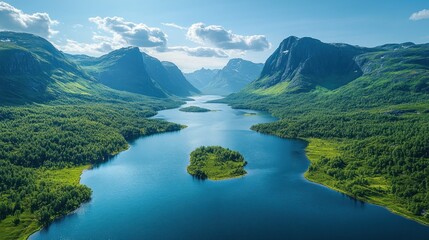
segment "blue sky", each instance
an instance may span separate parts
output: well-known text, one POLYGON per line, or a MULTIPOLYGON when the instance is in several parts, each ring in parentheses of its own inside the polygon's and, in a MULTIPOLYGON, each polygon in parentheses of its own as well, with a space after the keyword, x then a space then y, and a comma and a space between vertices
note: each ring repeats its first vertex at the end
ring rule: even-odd
POLYGON ((359 0, 324 0, 242 1, 244 0, 226 1, 222 0, 212 1, 178 0, 174 1, 150 0, 143 1, 131 0, 112 1, 108 0, 101 1, 77 0, 70 1, 44 0, 31 1, 25 0, 0 2, 0 29, 30 32, 46 37, 59 48, 66 52, 101 55, 113 49, 129 45, 139 46, 144 51, 160 59, 175 62, 185 73, 202 67, 211 68, 222 68, 230 58, 239 57, 257 62, 264 62, 283 39, 291 35, 302 37, 307 36, 316 38, 326 42, 341 42, 370 47, 388 43, 411 41, 417 43, 429 43, 429 9, 429 0, 383 0, 375 1, 359 0))

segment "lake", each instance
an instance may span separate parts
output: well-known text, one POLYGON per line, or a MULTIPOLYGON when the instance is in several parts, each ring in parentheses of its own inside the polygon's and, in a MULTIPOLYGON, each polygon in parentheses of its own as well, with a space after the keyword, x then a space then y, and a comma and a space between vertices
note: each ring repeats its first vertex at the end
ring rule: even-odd
POLYGON ((55 222, 48 227, 32 235, 29 239, 170 239, 318 239, 388 239, 425 240, 429 239, 429 228, 391 213, 384 208, 360 202, 320 185, 309 182, 302 176, 310 164, 305 155, 306 142, 284 139, 255 132, 249 129, 252 124, 275 121, 270 115, 256 111, 232 109, 225 104, 205 103, 217 96, 200 96, 189 102, 184 106, 199 106, 216 111, 201 113, 182 112, 175 109, 161 111, 154 117, 189 126, 179 132, 165 133, 141 138, 131 143, 127 151, 122 152, 106 163, 83 173, 81 182, 93 190, 92 200, 73 213, 55 222), (186 172, 190 153, 196 148, 203 145, 218 145, 239 151, 245 158, 248 163, 246 167, 248 174, 240 178, 220 181, 200 180, 195 179, 186 172))

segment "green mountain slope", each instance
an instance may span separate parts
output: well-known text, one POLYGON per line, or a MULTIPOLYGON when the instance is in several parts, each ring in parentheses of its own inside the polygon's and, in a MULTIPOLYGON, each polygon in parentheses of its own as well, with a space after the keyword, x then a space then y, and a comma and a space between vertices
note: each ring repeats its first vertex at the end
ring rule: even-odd
POLYGON ((115 89, 149 96, 160 97, 174 96, 185 97, 200 93, 199 90, 192 86, 184 77, 182 72, 172 63, 163 63, 157 59, 144 53, 141 53, 139 49, 135 47, 129 47, 113 51, 99 58, 90 57, 85 55, 68 55, 66 56, 80 65, 92 76, 103 84, 115 89))
MULTIPOLYGON (((69 55, 64 54, 58 50, 50 43, 46 40, 31 34, 8 32, 0 32, 0 105, 19 105, 23 104, 56 102, 59 103, 69 103, 106 102, 128 102, 138 101, 159 102, 161 101, 140 95, 115 90, 100 83, 83 69, 85 68, 73 62, 69 55)), ((79 56, 86 61, 94 61, 94 58, 79 56)), ((166 99, 166 102, 171 101, 166 99)))
POLYGON ((166 94, 161 89, 151 78, 146 70, 146 66, 139 50, 137 47, 129 47, 116 50, 98 58, 90 58, 79 56, 74 58, 90 74, 101 83, 114 89, 156 97, 166 97, 166 94))
MULTIPOLYGON (((141 136, 162 132, 180 130, 183 126, 149 118, 162 109, 177 107, 182 103, 166 98, 155 98, 112 89, 100 83, 72 61, 70 56, 62 53, 45 39, 29 34, 6 32, 0 32, 0 239, 26 239, 30 234, 60 217, 72 212, 91 197, 91 189, 79 183, 81 172, 92 164, 97 164, 105 161, 118 152, 127 149, 129 141, 141 136)), ((117 59, 113 60, 111 66, 114 71, 121 58, 119 53, 117 59)), ((92 57, 78 56, 81 61, 95 61, 92 57)))
POLYGON ((58 98, 60 94, 87 94, 87 86, 92 79, 87 75, 75 64, 67 60, 61 52, 57 50, 54 46, 44 39, 30 34, 7 32, 0 32, 0 59, 2 64, 0 66, 0 97, 1 103, 6 104, 11 103, 15 104, 35 101, 39 102, 58 98), (84 83, 83 79, 89 79, 84 83))
POLYGON ((183 75, 183 73, 173 63, 167 62, 162 62, 155 58, 144 53, 141 53, 144 62, 146 66, 146 70, 149 75, 153 81, 157 83, 168 95, 171 95, 183 97, 190 96, 201 92, 197 89, 188 82, 183 75))
POLYGON ((324 44, 319 41, 305 38, 308 43, 298 48, 300 39, 293 37, 285 40, 267 61, 260 79, 253 82, 240 92, 229 96, 224 100, 237 108, 251 108, 269 111, 281 119, 277 122, 252 126, 253 130, 289 138, 305 138, 309 143, 307 150, 311 165, 305 176, 309 179, 363 200, 386 206, 392 211, 426 224, 429 224, 429 189, 427 184, 429 173, 429 45, 399 44, 391 44, 369 49, 340 44, 324 44))

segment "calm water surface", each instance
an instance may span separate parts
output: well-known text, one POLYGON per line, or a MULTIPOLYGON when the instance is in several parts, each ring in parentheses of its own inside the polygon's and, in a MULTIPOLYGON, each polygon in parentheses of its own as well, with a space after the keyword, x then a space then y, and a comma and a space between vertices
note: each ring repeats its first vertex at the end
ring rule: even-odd
POLYGON ((272 117, 263 113, 246 110, 234 110, 223 104, 213 104, 204 102, 217 97, 211 96, 201 96, 186 104, 217 110, 204 113, 191 113, 181 112, 176 109, 162 111, 155 117, 189 126, 182 131, 162 134, 141 138, 131 143, 130 149, 121 153, 108 162, 94 169, 86 171, 82 176, 81 182, 93 190, 92 200, 73 213, 31 236, 31 240, 48 239, 215 239, 359 239, 384 239, 429 240, 429 228, 391 213, 383 208, 353 200, 341 194, 305 180, 302 176, 309 164, 304 151, 306 144, 300 141, 283 139, 254 132, 249 129, 252 124, 274 121, 272 117), (219 181, 200 181, 192 178, 186 171, 190 152, 202 145, 219 145, 241 152, 248 162, 246 176, 238 179, 219 181), (249 116, 250 111, 258 114, 249 116))

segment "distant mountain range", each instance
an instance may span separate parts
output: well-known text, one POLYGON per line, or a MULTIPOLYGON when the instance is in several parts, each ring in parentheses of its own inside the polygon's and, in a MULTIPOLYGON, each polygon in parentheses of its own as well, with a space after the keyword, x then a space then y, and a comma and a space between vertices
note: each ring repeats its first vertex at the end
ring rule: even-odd
POLYGON ((202 89, 208 85, 214 78, 216 75, 220 70, 221 69, 209 69, 203 68, 190 73, 186 73, 184 74, 187 80, 194 86, 198 89, 202 89))
POLYGON ((188 82, 185 77, 181 71, 174 63, 168 62, 162 62, 155 58, 144 53, 142 53, 143 61, 146 66, 146 70, 154 82, 168 95, 172 95, 184 97, 199 93, 201 92, 188 82))
POLYGON ((48 41, 40 37, 31 34, 10 32, 0 32, 0 104, 16 104, 47 101, 70 98, 78 100, 90 98, 94 100, 101 98, 131 98, 136 97, 130 93, 153 97, 164 98, 172 96, 186 97, 200 92, 186 80, 182 73, 173 63, 161 62, 155 58, 140 52, 138 48, 132 47, 119 49, 98 58, 82 55, 74 55, 66 54, 58 50, 48 41))
POLYGON ((185 74, 185 75, 189 82, 199 89, 202 93, 206 94, 227 95, 239 91, 252 81, 258 78, 264 65, 262 64, 258 64, 238 58, 234 59, 231 59, 224 68, 219 70, 201 69, 194 72, 185 74))

